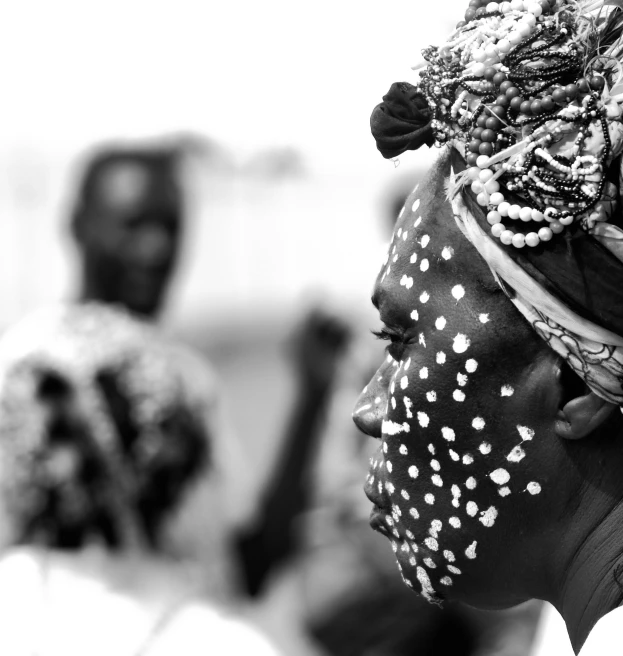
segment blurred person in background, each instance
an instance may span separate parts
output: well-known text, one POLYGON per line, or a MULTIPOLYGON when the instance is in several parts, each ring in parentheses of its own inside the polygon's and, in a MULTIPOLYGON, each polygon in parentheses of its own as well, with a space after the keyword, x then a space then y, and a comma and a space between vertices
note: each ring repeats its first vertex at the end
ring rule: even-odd
POLYGON ((0 341, 0 542, 4 550, 0 559, 0 653, 14 655, 131 654, 274 654, 278 653, 250 623, 228 616, 213 599, 214 578, 222 564, 222 468, 218 445, 213 439, 213 381, 196 354, 163 337, 151 326, 109 306, 91 302, 40 310, 8 330, 0 341), (178 517, 185 512, 193 513, 197 530, 210 533, 213 539, 212 570, 174 556, 178 517), (194 495, 203 485, 209 488, 199 507, 193 506, 194 495))
POLYGON ((71 215, 71 232, 78 248, 80 260, 79 299, 83 301, 93 300, 121 305, 135 313, 150 318, 157 317, 162 308, 169 283, 177 263, 184 224, 184 200, 179 178, 180 149, 172 145, 148 147, 112 147, 99 149, 87 163, 79 183, 71 215))

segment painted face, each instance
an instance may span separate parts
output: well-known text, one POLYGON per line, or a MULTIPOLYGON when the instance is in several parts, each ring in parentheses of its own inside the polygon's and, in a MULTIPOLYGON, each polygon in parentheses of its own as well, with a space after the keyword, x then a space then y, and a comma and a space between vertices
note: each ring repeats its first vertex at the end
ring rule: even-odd
POLYGON ((119 303, 137 313, 151 315, 157 312, 163 299, 164 293, 175 263, 179 246, 181 226, 181 202, 169 176, 157 170, 152 170, 139 163, 121 162, 111 165, 103 171, 99 180, 95 205, 89 213, 82 243, 88 286, 98 301, 119 303))
POLYGON ((440 164, 410 196, 398 220, 386 261, 377 278, 373 300, 385 325, 383 336, 390 339, 387 357, 362 394, 353 413, 356 424, 365 432, 380 439, 380 446, 371 463, 364 491, 375 505, 370 524, 390 539, 405 582, 433 602, 449 596, 489 607, 518 603, 511 582, 521 575, 521 554, 534 548, 534 540, 561 509, 549 499, 548 488, 557 447, 551 428, 558 404, 551 384, 559 373, 559 362, 513 307, 474 248, 464 239, 455 222, 443 187, 450 167, 440 164))

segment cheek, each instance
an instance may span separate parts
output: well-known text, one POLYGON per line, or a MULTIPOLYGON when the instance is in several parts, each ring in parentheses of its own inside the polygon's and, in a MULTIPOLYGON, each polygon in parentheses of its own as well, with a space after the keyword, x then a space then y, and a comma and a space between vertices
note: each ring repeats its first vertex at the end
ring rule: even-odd
POLYGON ((434 326, 396 367, 389 383, 389 403, 383 426, 382 453, 373 469, 378 484, 384 485, 387 502, 386 531, 394 544, 403 575, 410 584, 433 598, 455 584, 455 578, 476 558, 479 544, 484 544, 503 520, 504 507, 517 498, 534 503, 541 491, 541 484, 530 465, 530 454, 535 438, 535 427, 523 416, 524 398, 520 401, 515 391, 522 376, 522 367, 500 367, 490 346, 497 338, 493 312, 487 311, 487 323, 480 320, 469 330, 452 330, 450 317, 427 323, 434 326))

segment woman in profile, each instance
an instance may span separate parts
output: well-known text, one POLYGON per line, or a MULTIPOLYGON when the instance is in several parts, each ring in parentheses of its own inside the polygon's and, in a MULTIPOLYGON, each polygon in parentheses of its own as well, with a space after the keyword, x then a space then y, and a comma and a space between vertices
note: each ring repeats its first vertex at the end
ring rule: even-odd
MULTIPOLYGON (((211 438, 212 394, 210 376, 193 354, 163 339, 154 329, 117 310, 96 303, 77 306, 62 306, 36 313, 9 330, 0 341, 0 542, 4 552, 0 560, 0 654, 21 655, 110 655, 227 654, 250 653, 270 656, 277 653, 265 638, 247 623, 227 616, 206 598, 214 583, 208 572, 172 556, 171 525, 206 480, 219 481, 219 460, 211 438)), ((222 499, 213 491, 196 515, 197 523, 208 519, 214 541, 214 572, 225 562, 216 545, 223 544, 222 499)))

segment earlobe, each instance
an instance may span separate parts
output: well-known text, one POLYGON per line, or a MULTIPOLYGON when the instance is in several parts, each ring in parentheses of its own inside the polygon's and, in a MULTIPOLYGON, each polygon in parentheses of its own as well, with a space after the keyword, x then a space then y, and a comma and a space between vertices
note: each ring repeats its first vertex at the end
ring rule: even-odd
POLYGON ((561 438, 574 440, 583 438, 589 435, 604 423, 618 406, 608 402, 591 391, 585 395, 577 397, 569 401, 559 410, 555 423, 556 434, 561 438))

